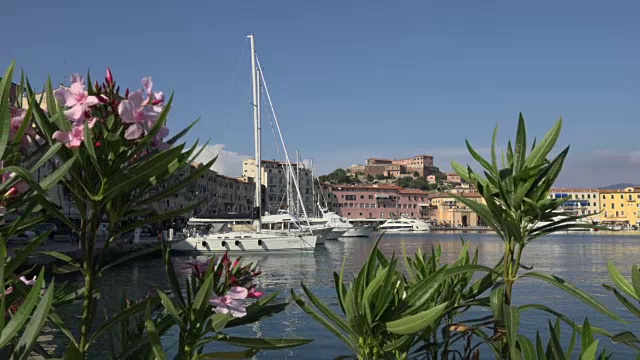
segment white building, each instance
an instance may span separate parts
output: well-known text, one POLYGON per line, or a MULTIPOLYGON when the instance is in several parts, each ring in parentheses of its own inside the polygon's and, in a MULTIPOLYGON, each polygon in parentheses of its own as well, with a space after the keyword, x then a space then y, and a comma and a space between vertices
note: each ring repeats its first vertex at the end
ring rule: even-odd
MULTIPOLYGON (((263 201, 263 212, 276 213, 280 209, 287 209, 289 203, 292 210, 302 214, 303 212, 298 200, 298 196, 293 183, 293 178, 289 176, 290 180, 288 181, 286 162, 282 162, 266 160, 262 160, 261 172, 262 180, 262 184, 265 190, 263 201), (287 192, 287 184, 291 184, 291 188, 287 192), (290 193, 291 199, 288 198, 290 193)), ((313 186, 312 173, 310 169, 306 169, 303 164, 292 163, 293 174, 297 179, 303 205, 307 213, 311 214, 315 208, 313 197, 313 186)), ((243 160, 243 174, 245 179, 250 178, 256 179, 256 164, 255 159, 243 160)))

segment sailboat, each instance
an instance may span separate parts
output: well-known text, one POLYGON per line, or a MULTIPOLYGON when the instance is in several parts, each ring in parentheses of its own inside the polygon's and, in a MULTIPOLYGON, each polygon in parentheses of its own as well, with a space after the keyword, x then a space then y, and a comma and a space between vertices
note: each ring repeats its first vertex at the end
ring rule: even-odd
POLYGON ((262 190, 261 151, 261 79, 260 68, 255 49, 255 40, 253 35, 249 35, 251 46, 251 59, 253 98, 254 132, 256 167, 254 210, 252 218, 238 219, 233 220, 239 222, 243 220, 247 222, 253 221, 252 226, 241 227, 238 223, 229 226, 230 219, 214 219, 190 218, 186 230, 186 238, 174 242, 171 247, 171 251, 180 252, 255 252, 300 250, 301 251, 314 251, 318 235, 308 232, 271 231, 262 232, 261 209, 262 190))

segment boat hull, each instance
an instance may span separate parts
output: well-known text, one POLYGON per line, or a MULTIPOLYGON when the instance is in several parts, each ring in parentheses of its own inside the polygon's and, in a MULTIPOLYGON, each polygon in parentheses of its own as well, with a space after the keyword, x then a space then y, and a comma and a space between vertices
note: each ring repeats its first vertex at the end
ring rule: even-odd
POLYGON ((343 237, 369 237, 372 233, 374 230, 374 226, 372 225, 368 225, 366 226, 356 227, 352 229, 350 229, 341 236, 343 237))
POLYGON ((214 252, 260 252, 283 251, 313 251, 316 245, 318 235, 300 235, 296 236, 284 234, 252 233, 227 233, 225 234, 217 234, 193 237, 187 237, 186 239, 173 242, 171 246, 171 251, 176 252, 201 252, 205 253, 214 252))
POLYGON ((332 232, 328 235, 327 240, 338 240, 338 238, 342 237, 348 230, 349 229, 339 228, 334 228, 332 232))

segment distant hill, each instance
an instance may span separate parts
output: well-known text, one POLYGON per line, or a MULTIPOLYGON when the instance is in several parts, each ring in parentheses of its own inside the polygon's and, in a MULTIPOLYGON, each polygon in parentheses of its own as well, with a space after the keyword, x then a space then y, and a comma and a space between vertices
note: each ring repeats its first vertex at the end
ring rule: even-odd
POLYGON ((612 190, 623 189, 628 187, 632 187, 639 186, 634 184, 628 183, 617 183, 619 184, 615 184, 604 187, 600 187, 599 189, 604 190, 612 190))

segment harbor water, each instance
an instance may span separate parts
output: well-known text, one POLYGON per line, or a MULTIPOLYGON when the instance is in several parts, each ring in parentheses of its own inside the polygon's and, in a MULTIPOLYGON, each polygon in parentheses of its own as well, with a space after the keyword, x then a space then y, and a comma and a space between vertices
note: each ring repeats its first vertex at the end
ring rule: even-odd
MULTIPOLYGON (((639 332, 640 324, 601 284, 611 284, 607 269, 607 261, 611 259, 624 275, 628 275, 632 265, 640 263, 640 236, 614 233, 577 233, 550 236, 533 242, 526 249, 523 264, 543 273, 556 275, 592 295, 630 323, 626 326, 609 319, 559 289, 538 280, 524 279, 515 284, 514 297, 516 304, 536 303, 550 306, 580 323, 588 316, 592 325, 604 328, 614 333, 629 330, 639 332)), ((268 293, 278 291, 283 301, 290 301, 290 288, 301 294, 300 282, 304 282, 313 292, 335 309, 338 307, 334 289, 333 272, 339 270, 345 258, 346 278, 351 278, 364 262, 376 238, 376 233, 370 238, 352 238, 330 241, 312 253, 276 253, 249 254, 244 256, 245 262, 254 262, 262 272, 258 282, 259 289, 268 293)), ((287 350, 259 352, 257 359, 332 359, 341 355, 349 355, 350 351, 326 330, 314 321, 295 304, 291 304, 284 312, 242 329, 234 329, 232 334, 251 337, 290 338, 308 338, 314 341, 301 347, 287 350)), ((456 259, 461 248, 461 238, 469 242, 472 250, 478 249, 480 264, 492 266, 502 256, 503 244, 493 233, 441 233, 433 232, 424 234, 388 234, 381 240, 380 248, 386 255, 402 254, 403 246, 410 255, 421 249, 426 253, 434 246, 442 245, 442 262, 450 262, 456 259)), ((116 310, 124 293, 131 298, 141 297, 158 289, 167 290, 167 283, 161 259, 145 258, 121 265, 104 275, 101 286, 103 290, 99 314, 116 310)), ((548 314, 540 312, 528 312, 522 315, 521 332, 532 337, 538 328, 546 339, 548 314)), ((603 338, 600 343, 615 351, 614 359, 630 358, 632 354, 625 346, 615 345, 603 338)), ((162 340, 167 348, 177 341, 176 331, 170 331, 162 340)), ((190 256, 174 256, 176 268, 181 269, 190 256)), ((231 348, 212 343, 206 351, 231 350, 231 348)), ((493 358, 486 350, 481 358, 493 358)), ((571 332, 566 331, 563 337, 568 340, 571 332)), ((94 358, 107 358, 101 354, 97 353, 94 358)))

